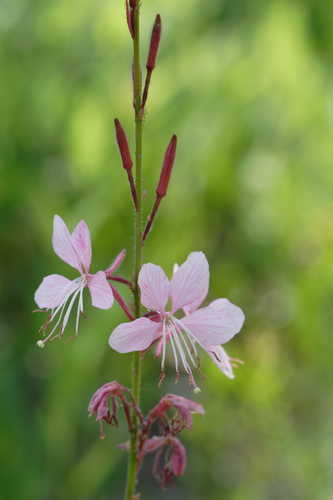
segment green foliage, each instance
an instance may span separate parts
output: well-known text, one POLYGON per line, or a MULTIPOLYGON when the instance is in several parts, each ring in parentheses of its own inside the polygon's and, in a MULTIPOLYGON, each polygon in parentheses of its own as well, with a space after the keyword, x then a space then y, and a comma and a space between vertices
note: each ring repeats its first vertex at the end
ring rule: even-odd
MULTIPOLYGON (((186 435, 189 453, 188 472, 164 498, 202 500, 326 500, 332 496, 332 367, 333 237, 332 208, 333 168, 331 64, 333 41, 333 10, 324 0, 264 1, 143 0, 143 34, 146 43, 155 12, 160 12, 164 23, 161 51, 152 86, 145 127, 145 165, 146 211, 150 209, 165 147, 173 131, 179 135, 179 151, 170 190, 145 248, 145 260, 160 264, 171 271, 174 262, 182 262, 191 250, 205 250, 211 265, 211 299, 225 295, 247 313, 245 329, 228 347, 229 353, 246 361, 233 382, 225 379, 203 354, 202 371, 207 376, 198 399, 206 408, 205 418, 195 417, 194 430, 186 435)), ((43 314, 33 314, 33 293, 43 276, 57 271, 71 277, 71 270, 53 254, 50 244, 52 216, 58 212, 71 226, 82 217, 93 230, 94 271, 107 265, 123 246, 129 250, 123 273, 131 274, 132 216, 125 173, 120 167, 113 131, 113 117, 120 117, 133 142, 130 71, 130 46, 121 1, 63 0, 3 0, 0 7, 1 123, 1 301, 0 349, 2 409, 0 416, 1 495, 2 499, 99 500, 121 498, 125 469, 125 454, 114 446, 126 438, 125 428, 109 433, 106 441, 99 441, 97 424, 87 418, 86 408, 91 394, 100 384, 113 379, 130 384, 130 357, 113 354, 107 343, 109 333, 124 316, 116 307, 106 313, 89 307, 78 339, 51 343, 43 352, 34 347, 43 314)), ((174 387, 172 373, 158 390, 159 364, 148 354, 144 370, 144 409, 148 409, 162 393, 189 391, 185 381, 174 387)), ((153 484, 147 467, 141 472, 143 499, 155 499, 160 494, 153 484)))

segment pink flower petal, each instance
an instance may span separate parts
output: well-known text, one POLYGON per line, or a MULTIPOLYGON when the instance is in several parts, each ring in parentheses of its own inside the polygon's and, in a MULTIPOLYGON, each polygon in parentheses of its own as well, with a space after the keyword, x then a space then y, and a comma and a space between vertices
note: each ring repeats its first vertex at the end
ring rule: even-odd
POLYGON ((69 232, 67 227, 62 218, 57 215, 54 216, 53 228, 52 243, 55 253, 64 261, 76 269, 80 272, 82 272, 82 268, 78 254, 73 245, 71 234, 69 232))
POLYGON ((113 294, 110 286, 103 271, 100 271, 95 274, 89 277, 88 283, 88 287, 90 291, 92 303, 93 306, 102 309, 108 309, 112 306, 113 302, 113 294))
POLYGON ((202 252, 192 252, 187 259, 178 269, 174 274, 171 281, 171 294, 173 306, 172 309, 172 313, 183 307, 187 306, 186 312, 193 311, 200 305, 207 295, 209 283, 209 268, 207 260, 205 256, 202 252))
POLYGON ((36 291, 34 298, 37 305, 41 308, 54 309, 63 302, 66 296, 73 292, 78 286, 76 280, 72 281, 60 275, 56 274, 52 274, 45 277, 40 285, 36 291))
POLYGON ((223 322, 223 326, 226 332, 227 330, 233 336, 238 333, 241 329, 245 320, 245 316, 241 308, 235 305, 225 298, 220 298, 222 299, 217 299, 210 303, 208 307, 213 309, 217 311, 221 314, 221 319, 223 322))
POLYGON ((228 378, 233 379, 234 377, 233 368, 229 357, 225 350, 219 345, 215 346, 213 345, 211 346, 205 347, 205 349, 213 361, 217 366, 228 378))
POLYGON ((141 303, 148 309, 156 311, 163 312, 165 309, 169 294, 169 281, 161 267, 153 264, 144 264, 141 269, 138 280, 141 292, 141 303))
POLYGON ((201 345, 214 345, 223 344, 227 342, 235 335, 239 332, 244 320, 244 315, 240 308, 234 305, 226 299, 218 299, 209 306, 198 310, 182 319, 180 323, 191 332, 201 345))
POLYGON ((173 474, 177 477, 183 475, 185 470, 187 461, 186 450, 182 443, 177 438, 173 437, 174 438, 169 439, 172 445, 173 449, 170 460, 171 462, 173 474))
POLYGON ((84 271, 88 273, 90 268, 92 252, 91 247, 91 240, 89 228, 84 220, 81 220, 76 226, 71 236, 72 243, 75 250, 83 267, 84 271))
POLYGON ((115 350, 121 353, 125 353, 135 351, 140 351, 148 348, 155 339, 160 328, 160 324, 152 321, 146 318, 141 318, 134 321, 123 323, 116 327, 109 339, 110 346, 115 350))

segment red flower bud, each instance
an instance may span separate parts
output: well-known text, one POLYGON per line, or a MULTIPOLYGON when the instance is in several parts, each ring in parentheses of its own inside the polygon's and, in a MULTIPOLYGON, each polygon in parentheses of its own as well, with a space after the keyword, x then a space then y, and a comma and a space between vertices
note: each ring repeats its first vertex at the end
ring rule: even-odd
POLYGON ((118 119, 115 119, 114 122, 115 123, 116 137, 120 153, 122 159, 123 167, 126 170, 131 170, 133 164, 130 153, 127 138, 125 132, 120 123, 118 119))
POLYGON ((150 44, 149 52, 146 65, 147 70, 151 71, 154 69, 160 41, 161 33, 161 19, 160 15, 157 15, 155 19, 154 25, 152 30, 150 44))
POLYGON ((175 159, 177 143, 177 136, 174 134, 169 144, 165 154, 164 161, 158 185, 156 191, 157 196, 160 198, 164 197, 166 195, 170 178, 175 159))
POLYGON ((126 17, 129 30, 130 33, 132 38, 134 39, 134 26, 133 9, 129 7, 128 0, 125 0, 126 13, 126 17))

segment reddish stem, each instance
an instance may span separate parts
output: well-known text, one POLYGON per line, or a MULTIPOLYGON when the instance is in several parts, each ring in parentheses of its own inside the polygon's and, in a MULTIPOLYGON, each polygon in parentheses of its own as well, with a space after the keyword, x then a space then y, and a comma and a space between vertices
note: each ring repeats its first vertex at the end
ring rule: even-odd
POLYGON ((107 279, 121 283, 126 285, 132 290, 133 290, 133 286, 132 282, 124 278, 116 276, 111 276, 113 275, 109 276, 108 275, 107 279))
POLYGON ((133 314, 131 312, 129 308, 124 300, 116 288, 110 284, 115 300, 117 301, 119 305, 123 310, 131 322, 132 321, 135 319, 135 318, 133 314))
POLYGON ((146 238, 149 233, 153 222, 159 207, 162 197, 161 197, 157 195, 151 213, 148 217, 146 226, 143 234, 142 241, 144 242, 146 238))
POLYGON ((142 99, 142 104, 141 106, 143 111, 147 100, 150 83, 152 73, 152 69, 147 69, 147 71, 144 88, 142 99))
POLYGON ((138 203, 137 196, 134 179, 133 177, 132 170, 127 170, 128 180, 129 180, 130 188, 134 205, 136 212, 138 209, 138 203))

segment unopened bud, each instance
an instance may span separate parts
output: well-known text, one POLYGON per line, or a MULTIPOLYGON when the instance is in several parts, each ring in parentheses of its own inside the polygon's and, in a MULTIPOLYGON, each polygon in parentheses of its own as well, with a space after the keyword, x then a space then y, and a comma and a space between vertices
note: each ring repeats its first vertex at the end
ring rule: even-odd
POLYGON ((151 71, 154 69, 160 41, 161 33, 161 19, 160 15, 157 15, 155 19, 154 25, 152 31, 150 43, 149 52, 146 65, 147 70, 151 71))
POLYGON ((165 154, 163 166, 162 168, 158 186, 157 185, 156 193, 159 198, 161 198, 165 196, 167 192, 168 186, 170 179, 172 170, 174 163, 176 153, 177 141, 177 136, 174 134, 169 144, 165 154))
POLYGON ((115 123, 116 137, 120 153, 122 159, 123 167, 126 170, 131 170, 133 164, 130 153, 127 138, 125 132, 120 123, 118 119, 115 119, 114 122, 115 123))
POLYGON ((126 16, 128 27, 132 38, 134 39, 134 25, 133 10, 131 6, 131 9, 128 3, 128 0, 125 0, 126 16))

